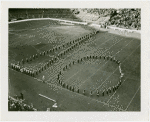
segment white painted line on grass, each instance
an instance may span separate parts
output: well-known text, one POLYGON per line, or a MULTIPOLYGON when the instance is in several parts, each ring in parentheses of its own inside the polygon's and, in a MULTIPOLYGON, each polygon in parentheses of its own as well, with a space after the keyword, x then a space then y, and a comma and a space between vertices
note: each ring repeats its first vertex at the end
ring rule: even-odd
MULTIPOLYGON (((117 67, 111 75, 107 77, 105 81, 97 88, 98 90, 103 84, 104 83, 105 83, 109 77, 113 74, 114 74, 114 72, 119 68, 117 67)), ((123 48, 124 49, 129 43, 132 43, 130 42, 134 40, 131 40, 127 45, 122 48, 121 47, 121 52, 123 48)), ((130 54, 131 55, 137 48, 130 54)), ((127 59, 127 58, 126 58, 123 62, 127 59)), ((93 92, 94 94, 96 90, 93 92)), ((126 56, 128 57, 130 55, 126 56)), ((115 56, 117 53, 114 55, 115 56)), ((138 45, 138 47, 139 47, 139 46, 138 45)))
POLYGON ((38 95, 40 96, 50 100, 54 102, 57 102, 55 100, 45 96, 41 94, 38 95))
POLYGON ((140 87, 139 87, 134 95, 128 105, 126 109, 124 110, 126 111, 130 105, 138 91, 139 91, 140 87))
MULTIPOLYGON (((108 61, 103 65, 101 65, 103 66, 99 68, 99 69, 89 77, 83 82, 82 83, 79 87, 81 87, 82 84, 86 82, 85 81, 86 81, 95 74, 97 73, 97 71, 99 71, 99 70, 108 63, 108 61)), ((107 49, 102 53, 105 54, 103 53, 110 49, 115 45, 116 45, 116 43, 113 45, 108 49, 107 49)), ((113 73, 108 77, 106 78, 108 78, 116 71, 118 67, 117 67, 113 73)), ((106 80, 100 85, 101 86, 106 80)), ((130 40, 129 44, 131 42, 130 40)), ((96 91, 95 89, 94 93, 96 91)), ((119 42, 121 41, 120 39, 119 42)), ((123 39, 123 38, 122 37, 122 39, 123 39)), ((99 88, 99 87, 98 86, 98 88, 99 88)))

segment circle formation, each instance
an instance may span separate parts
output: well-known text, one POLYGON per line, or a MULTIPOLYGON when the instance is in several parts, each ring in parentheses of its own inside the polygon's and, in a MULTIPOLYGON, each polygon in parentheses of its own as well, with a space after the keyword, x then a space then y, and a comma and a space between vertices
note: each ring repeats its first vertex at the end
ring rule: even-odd
POLYGON ((62 68, 62 69, 57 76, 57 81, 62 87, 67 89, 73 92, 81 93, 85 95, 85 93, 89 94, 90 96, 95 95, 100 96, 104 96, 116 91, 120 86, 122 83, 122 79, 124 74, 121 69, 121 62, 118 60, 114 58, 116 57, 110 56, 106 56, 102 55, 98 56, 90 55, 91 56, 86 56, 79 59, 75 61, 70 62, 69 64, 62 68), (117 83, 117 84, 103 90, 102 94, 98 89, 93 90, 95 91, 90 91, 83 89, 83 91, 78 88, 77 89, 77 90, 74 89, 76 88, 72 86, 67 84, 62 80, 59 78, 62 77, 63 72, 73 65, 76 65, 74 64, 79 63, 83 61, 84 60, 86 59, 104 59, 104 61, 108 61, 109 60, 117 64, 118 65, 119 73, 120 73, 119 78, 120 79, 117 83), (96 90, 96 94, 95 92, 96 90))

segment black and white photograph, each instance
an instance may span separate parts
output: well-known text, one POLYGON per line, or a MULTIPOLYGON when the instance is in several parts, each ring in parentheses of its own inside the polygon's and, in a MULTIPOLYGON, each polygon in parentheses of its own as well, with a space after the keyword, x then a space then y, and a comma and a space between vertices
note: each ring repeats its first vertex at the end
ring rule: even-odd
POLYGON ((8 87, 6 96, 8 97, 6 102, 8 106, 6 111, 11 112, 45 112, 49 113, 58 112, 127 112, 141 112, 141 95, 142 97, 141 88, 142 83, 141 76, 141 43, 142 45, 141 36, 142 20, 141 16, 142 10, 140 7, 90 7, 82 6, 84 7, 56 7, 21 7, 8 7, 8 18, 7 22, 8 30, 7 37, 8 35, 8 82, 8 87))

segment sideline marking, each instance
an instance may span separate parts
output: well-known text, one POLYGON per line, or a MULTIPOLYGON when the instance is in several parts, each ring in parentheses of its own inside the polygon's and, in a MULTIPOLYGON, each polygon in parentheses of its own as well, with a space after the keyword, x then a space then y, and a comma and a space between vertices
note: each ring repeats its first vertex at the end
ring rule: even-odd
POLYGON ((52 99, 41 94, 38 95, 40 96, 50 100, 54 102, 56 102, 56 101, 52 99))
POLYGON ((139 87, 134 95, 128 105, 126 109, 125 110, 126 112, 128 108, 132 102, 138 91, 139 91, 140 87, 139 87))

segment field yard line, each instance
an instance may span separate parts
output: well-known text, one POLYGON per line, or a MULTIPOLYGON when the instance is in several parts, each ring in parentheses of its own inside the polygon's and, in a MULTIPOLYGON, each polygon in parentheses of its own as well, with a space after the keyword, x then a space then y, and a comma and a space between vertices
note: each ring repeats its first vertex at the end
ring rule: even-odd
MULTIPOLYGON (((10 34, 14 34, 15 35, 20 36, 20 34, 16 34, 16 33, 9 32, 10 34)), ((18 38, 17 36, 16 38, 18 38)))
POLYGON ((32 44, 31 46, 39 53, 40 53, 40 50, 35 48, 32 44))
POLYGON ((134 98, 138 91, 139 91, 140 87, 139 85, 139 87, 134 95, 126 108, 125 111, 127 110, 134 98))
MULTIPOLYGON (((115 91, 108 101, 106 103, 108 104, 111 99, 116 93, 118 91, 115 91)), ((120 86, 124 83, 127 78, 122 82, 122 84, 120 86)))
MULTIPOLYGON (((114 75, 114 72, 119 68, 117 67, 111 75, 106 78, 106 80, 96 89, 99 89, 107 80, 110 76, 112 76, 113 73, 114 75)), ((123 48, 124 49, 130 42, 131 44, 132 39, 127 45, 122 48, 121 47, 121 52, 123 48)), ((126 60, 129 55, 128 55, 124 61, 122 63, 126 60)), ((94 94, 96 90, 93 92, 94 94)), ((115 53, 114 57, 116 55, 115 53)), ((136 47, 136 49, 137 49, 137 48, 136 47)), ((131 54, 132 54, 132 53, 131 52, 131 54)))
POLYGON ((45 96, 41 94, 38 95, 40 96, 50 100, 54 102, 57 102, 55 100, 45 96))
MULTIPOLYGON (((106 73, 111 73, 106 71, 101 71, 101 72, 106 73)), ((119 77, 121 75, 114 74, 114 76, 118 76, 119 77)))

